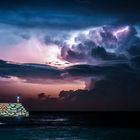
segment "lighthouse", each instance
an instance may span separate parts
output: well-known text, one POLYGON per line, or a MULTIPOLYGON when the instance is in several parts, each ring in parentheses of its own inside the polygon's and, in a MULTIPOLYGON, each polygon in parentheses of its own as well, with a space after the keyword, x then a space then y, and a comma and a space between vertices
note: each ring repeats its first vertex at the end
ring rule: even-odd
POLYGON ((18 96, 16 98, 18 104, 20 101, 20 96, 18 96))
POLYGON ((0 103, 0 117, 20 117, 18 116, 23 117, 28 117, 29 115, 29 113, 20 102, 20 98, 21 100, 20 96, 17 96, 16 99, 16 103, 0 103))

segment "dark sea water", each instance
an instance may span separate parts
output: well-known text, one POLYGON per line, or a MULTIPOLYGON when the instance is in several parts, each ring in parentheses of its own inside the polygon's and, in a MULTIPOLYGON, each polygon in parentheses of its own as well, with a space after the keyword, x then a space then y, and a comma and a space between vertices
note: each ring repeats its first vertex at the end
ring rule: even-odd
POLYGON ((36 113, 32 114, 29 118, 0 118, 0 140, 140 140, 140 130, 138 118, 134 119, 134 116, 130 118, 127 114, 119 114, 117 117, 117 114, 94 113, 76 113, 72 112, 74 113, 36 113))

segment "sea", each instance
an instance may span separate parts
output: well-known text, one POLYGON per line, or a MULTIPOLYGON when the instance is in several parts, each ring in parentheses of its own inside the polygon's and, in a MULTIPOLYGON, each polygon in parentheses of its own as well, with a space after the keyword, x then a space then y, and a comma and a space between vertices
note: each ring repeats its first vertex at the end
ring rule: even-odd
POLYGON ((16 118, 0 118, 0 140, 140 140, 140 113, 138 112, 31 112, 29 117, 24 118, 20 117, 16 118))

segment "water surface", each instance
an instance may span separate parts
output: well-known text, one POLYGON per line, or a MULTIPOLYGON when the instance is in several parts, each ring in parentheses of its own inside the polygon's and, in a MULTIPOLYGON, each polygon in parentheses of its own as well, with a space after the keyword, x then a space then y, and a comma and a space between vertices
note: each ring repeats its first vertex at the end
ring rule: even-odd
POLYGON ((34 114, 29 117, 30 118, 25 118, 5 119, 0 119, 0 140, 140 140, 140 131, 139 127, 130 126, 118 124, 118 126, 115 122, 113 125, 114 120, 110 120, 112 122, 112 126, 109 120, 105 123, 105 120, 102 118, 106 118, 106 116, 102 117, 99 115, 95 114, 79 114, 73 113, 75 114, 65 113, 56 113, 52 114, 47 113, 49 114, 34 114), (109 125, 106 124, 108 123, 109 125))

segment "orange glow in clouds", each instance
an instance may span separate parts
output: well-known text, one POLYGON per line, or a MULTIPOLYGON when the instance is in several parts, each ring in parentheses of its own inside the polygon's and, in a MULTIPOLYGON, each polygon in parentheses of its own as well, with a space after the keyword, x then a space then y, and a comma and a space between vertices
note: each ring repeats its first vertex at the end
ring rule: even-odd
POLYGON ((27 81, 16 77, 13 77, 9 78, 0 78, 0 88, 2 89, 1 92, 7 92, 7 89, 11 95, 11 91, 16 95, 17 93, 21 93, 28 97, 32 96, 34 97, 38 95, 38 94, 43 92, 47 94, 45 95, 58 96, 60 92, 60 91, 65 90, 71 90, 84 89, 85 87, 85 83, 84 81, 76 80, 70 81, 72 82, 64 81, 59 82, 56 80, 48 80, 47 79, 48 83, 27 83, 27 81))

